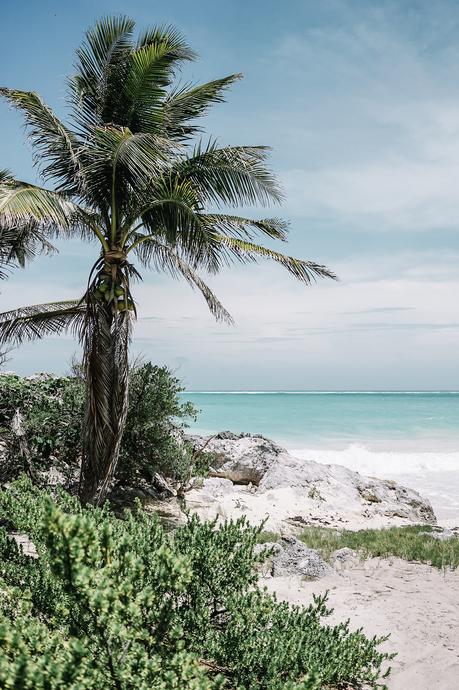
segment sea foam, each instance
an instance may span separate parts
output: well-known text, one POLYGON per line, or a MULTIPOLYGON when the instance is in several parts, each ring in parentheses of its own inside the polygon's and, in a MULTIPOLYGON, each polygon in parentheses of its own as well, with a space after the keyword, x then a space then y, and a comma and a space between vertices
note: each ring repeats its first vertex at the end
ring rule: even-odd
POLYGON ((370 449, 362 444, 354 443, 341 450, 332 449, 294 448, 289 448, 289 452, 297 457, 307 460, 314 460, 318 462, 329 464, 339 464, 361 473, 384 477, 389 477, 401 474, 425 474, 431 472, 459 472, 459 451, 445 452, 428 452, 416 451, 412 452, 384 451, 370 449))

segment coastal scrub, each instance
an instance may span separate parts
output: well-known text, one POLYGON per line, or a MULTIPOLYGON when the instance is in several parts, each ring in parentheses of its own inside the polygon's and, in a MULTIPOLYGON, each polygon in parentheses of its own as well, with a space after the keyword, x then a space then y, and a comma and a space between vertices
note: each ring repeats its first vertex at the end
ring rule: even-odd
POLYGON ((30 538, 36 546, 37 559, 25 555, 4 528, 0 528, 0 686, 17 690, 57 690, 64 687, 70 690, 172 690, 178 688, 193 690, 335 690, 342 688, 385 688, 383 668, 392 657, 379 649, 386 638, 366 638, 361 631, 351 632, 348 622, 333 626, 325 624, 329 612, 325 596, 315 597, 308 607, 290 607, 257 586, 257 567, 267 555, 255 549, 261 529, 249 526, 244 519, 216 526, 193 517, 171 536, 141 511, 126 512, 123 519, 116 518, 107 508, 83 508, 76 499, 62 492, 52 499, 49 494, 33 486, 29 480, 22 479, 0 493, 0 519, 30 538))

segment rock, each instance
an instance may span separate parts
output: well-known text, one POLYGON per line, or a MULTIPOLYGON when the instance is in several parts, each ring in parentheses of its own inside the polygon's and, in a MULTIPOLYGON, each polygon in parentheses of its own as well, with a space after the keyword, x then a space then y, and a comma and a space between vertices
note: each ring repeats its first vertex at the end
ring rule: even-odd
POLYGON ((283 548, 279 542, 266 542, 262 544, 257 544, 254 549, 255 556, 256 555, 257 555, 264 551, 266 551, 273 550, 275 554, 276 553, 280 552, 283 548))
POLYGON ((365 477, 356 472, 339 465, 327 465, 295 458, 285 451, 278 455, 276 460, 266 472, 259 484, 260 490, 277 489, 288 486, 299 492, 304 492, 313 499, 319 496, 321 502, 344 513, 356 509, 362 514, 366 507, 366 516, 381 516, 381 518, 400 518, 409 522, 435 524, 436 519, 429 502, 416 492, 391 481, 365 477))
POLYGON ((173 489, 164 477, 157 473, 155 473, 153 477, 152 484, 152 488, 158 492, 161 496, 168 497, 172 497, 176 496, 177 492, 173 489))
POLYGON ((40 373, 33 374, 23 378, 26 380, 36 382, 41 382, 53 380, 56 378, 56 375, 52 373, 44 372, 38 372, 40 373))
POLYGON ((314 578, 318 578, 327 574, 330 570, 317 551, 308 548, 300 541, 293 537, 285 537, 277 544, 278 549, 272 559, 272 574, 274 577, 281 576, 300 575, 304 577, 314 578))
MULTIPOLYGON (((352 529, 373 528, 409 524, 436 524, 436 519, 429 502, 416 492, 391 481, 362 476, 356 472, 339 465, 327 465, 294 457, 275 443, 261 436, 237 435, 225 432, 210 439, 205 449, 217 455, 212 477, 204 479, 200 487, 195 487, 184 496, 189 510, 198 512, 204 519, 221 518, 237 518, 244 515, 255 525, 265 520, 265 529, 287 535, 295 534, 307 524, 352 529)), ((200 446, 206 442, 200 439, 200 446)))
POLYGON ((267 559, 266 563, 262 564, 260 569, 263 575, 270 575, 274 577, 287 576, 300 576, 312 578, 318 578, 327 574, 330 570, 317 551, 308 548, 299 540, 293 537, 283 537, 280 541, 261 544, 255 547, 254 552, 258 554, 264 551, 272 550, 273 552, 267 559))
POLYGON ((375 493, 371 492, 367 487, 362 487, 361 489, 358 487, 361 495, 363 499, 371 503, 381 503, 382 499, 375 493))
POLYGON ((433 524, 437 522, 430 503, 415 491, 398 484, 392 480, 384 480, 373 478, 361 477, 361 480, 357 487, 362 499, 371 503, 385 504, 384 513, 387 517, 398 517, 413 522, 433 524))
POLYGON ((272 552, 266 556, 264 561, 256 567, 262 577, 273 577, 273 563, 276 556, 283 549, 279 542, 267 542, 262 544, 257 544, 254 549, 254 554, 257 555, 264 552, 272 552))
POLYGON ((28 536, 22 533, 16 532, 10 532, 9 534, 15 541, 22 553, 27 556, 35 559, 39 557, 34 543, 30 540, 28 536))
POLYGON ((343 547, 333 552, 330 557, 330 560, 334 561, 345 562, 349 560, 357 557, 357 552, 352 549, 348 547, 343 547))
POLYGON ((63 472, 56 468, 57 467, 52 466, 46 473, 42 473, 42 477, 44 478, 47 485, 50 486, 65 486, 67 483, 67 478, 63 472))
POLYGON ((193 512, 198 514, 203 520, 211 520, 217 518, 225 519, 233 516, 233 509, 240 510, 239 518, 244 512, 244 501, 242 496, 242 501, 238 498, 240 487, 235 486, 230 480, 216 477, 211 477, 202 480, 198 486, 194 486, 192 490, 186 493, 185 498, 187 508, 193 512), (227 510, 226 504, 229 499, 229 506, 227 510))
POLYGON ((78 483, 79 473, 79 467, 73 467, 59 463, 56 459, 53 464, 46 470, 38 472, 37 474, 43 484, 49 487, 55 487, 60 486, 69 489, 69 487, 75 483, 78 483))
POLYGON ((228 479, 237 484, 249 484, 258 485, 268 469, 280 454, 284 452, 282 448, 272 441, 262 436, 252 436, 245 434, 236 435, 229 432, 222 432, 211 438, 207 444, 205 450, 215 455, 212 461, 212 476, 228 479))

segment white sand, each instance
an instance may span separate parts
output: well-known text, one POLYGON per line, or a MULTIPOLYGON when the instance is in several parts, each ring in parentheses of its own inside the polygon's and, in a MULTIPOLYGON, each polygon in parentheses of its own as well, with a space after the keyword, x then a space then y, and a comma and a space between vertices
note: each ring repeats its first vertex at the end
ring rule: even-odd
POLYGON ((391 633, 391 637, 384 645, 384 650, 399 653, 392 663, 393 671, 387 682, 390 690, 459 690, 459 571, 443 572, 425 565, 410 563, 397 559, 371 559, 345 568, 314 582, 304 581, 297 577, 289 578, 268 578, 262 582, 280 598, 296 604, 309 604, 313 593, 320 594, 329 589, 329 606, 335 610, 328 621, 337 622, 350 618, 352 630, 361 627, 368 636, 391 633))

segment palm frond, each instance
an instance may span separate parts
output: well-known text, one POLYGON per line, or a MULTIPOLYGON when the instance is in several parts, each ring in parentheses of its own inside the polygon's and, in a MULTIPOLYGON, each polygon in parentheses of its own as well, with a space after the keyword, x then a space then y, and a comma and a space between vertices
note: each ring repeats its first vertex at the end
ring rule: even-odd
POLYGON ((177 62, 181 62, 192 61, 196 59, 197 55, 188 44, 182 33, 172 25, 161 25, 148 28, 140 34, 136 47, 139 49, 149 45, 158 45, 167 44, 169 51, 177 62))
POLYGON ((168 96, 162 105, 162 110, 165 129, 170 136, 186 139, 198 132, 199 128, 190 124, 189 121, 204 115, 213 104, 224 102, 224 92, 236 81, 242 78, 242 74, 234 74, 229 76, 190 88, 185 86, 181 88, 175 88, 168 96))
POLYGON ((229 214, 200 214, 202 221, 216 230, 235 237, 250 239, 259 234, 274 239, 282 241, 286 241, 289 227, 289 223, 279 218, 252 219, 229 214))
MULTIPOLYGON (((141 218, 143 225, 147 231, 159 240, 163 240, 171 246, 177 246, 186 255, 186 259, 190 262, 198 264, 201 258, 206 255, 210 257, 206 248, 209 236, 207 224, 203 221, 200 214, 197 210, 199 202, 194 185, 188 180, 179 180, 175 177, 164 175, 157 179, 151 193, 151 199, 145 207, 136 208, 135 213, 141 218)), ((137 233, 130 240, 138 244, 142 239, 142 235, 137 233)), ((208 270, 215 270, 216 266, 212 267, 209 260, 208 270)))
POLYGON ((135 24, 133 20, 127 17, 106 17, 96 22, 94 27, 86 32, 86 40, 77 51, 76 73, 69 81, 70 100, 73 106, 76 121, 83 130, 91 132, 94 126, 114 121, 111 116, 122 88, 123 79, 125 75, 127 62, 133 48, 132 35, 135 24))
MULTIPOLYGON (((191 214, 195 212, 199 199, 191 182, 185 179, 179 180, 166 174, 158 175, 153 185, 150 179, 144 188, 137 189, 137 194, 132 194, 130 198, 130 205, 126 210, 124 225, 126 229, 142 219, 144 225, 150 232, 159 232, 162 224, 162 209, 169 208, 183 209, 191 214)), ((176 218, 171 219, 171 227, 176 224, 176 218)))
POLYGON ((248 262, 256 262, 261 259, 271 260, 278 263, 297 279, 304 283, 309 284, 317 278, 329 278, 335 280, 337 279, 336 275, 329 269, 325 266, 314 262, 298 259, 250 242, 232 237, 222 236, 217 236, 213 239, 229 250, 230 254, 237 260, 243 263, 248 262))
POLYGON ((128 127, 133 133, 139 132, 160 133, 162 129, 162 111, 161 104, 166 92, 165 87, 169 84, 170 76, 170 57, 167 45, 148 44, 131 53, 126 78, 123 85, 123 89, 119 96, 119 105, 113 121, 122 126, 128 127))
POLYGON ((17 182, 0 186, 0 222, 8 226, 15 225, 31 220, 41 223, 52 225, 68 230, 77 214, 77 206, 73 203, 56 192, 26 183, 17 182))
POLYGON ((7 271, 16 265, 24 268, 26 261, 30 260, 38 253, 51 253, 56 251, 54 246, 48 241, 42 232, 38 224, 33 221, 21 224, 21 227, 0 226, 0 279, 7 277, 7 271))
POLYGON ((114 191, 119 206, 126 204, 132 191, 139 187, 144 187, 153 176, 159 174, 164 167, 169 148, 168 142, 154 134, 142 133, 133 134, 128 128, 109 126, 96 129, 92 143, 85 152, 84 168, 90 190, 89 202, 96 206, 108 207, 112 204, 114 191))
POLYGON ((81 183, 81 173, 79 162, 78 151, 80 144, 77 138, 59 119, 36 93, 16 90, 0 87, 0 95, 9 101, 13 106, 24 114, 29 136, 35 149, 35 161, 39 166, 46 179, 58 179, 60 187, 76 193, 81 183), (46 160, 48 165, 43 165, 46 160))
POLYGON ((163 134, 164 107, 163 102, 166 96, 166 89, 170 84, 178 65, 188 54, 188 48, 181 35, 171 29, 167 30, 155 29, 149 36, 145 36, 139 46, 131 52, 122 91, 119 95, 117 110, 112 121, 120 125, 129 127, 132 132, 139 132, 163 134))
POLYGON ((64 234, 68 236, 78 236, 88 239, 94 237, 94 227, 100 220, 98 215, 90 212, 69 199, 66 195, 38 186, 15 180, 7 180, 4 184, 0 184, 0 229, 15 228, 22 232, 27 228, 35 233, 35 239, 44 244, 45 236, 64 234))
POLYGON ((7 169, 0 169, 0 185, 3 184, 10 182, 14 179, 12 173, 7 169))
POLYGON ((25 341, 31 341, 52 335, 57 335, 70 330, 76 333, 81 329, 84 323, 86 304, 80 300, 68 300, 23 307, 0 314, 0 344, 8 343, 18 345, 25 341))
POLYGON ((231 316, 212 291, 196 272, 192 266, 180 257, 174 247, 172 247, 154 238, 150 238, 138 247, 139 257, 144 265, 153 266, 157 271, 167 272, 174 277, 183 277, 192 288, 196 288, 203 296, 211 312, 216 319, 230 324, 234 322, 231 316))
MULTIPOLYGON (((38 251, 46 253, 55 251, 54 247, 46 238, 39 223, 30 218, 23 221, 18 225, 12 224, 10 218, 2 217, 0 212, 0 279, 5 279, 11 269, 17 265, 24 267, 27 260, 31 260, 38 251)), ((8 170, 2 169, 0 173, 0 197, 2 188, 10 189, 18 184, 8 170)))
POLYGON ((186 178, 192 181, 196 188, 200 193, 203 203, 211 203, 217 206, 266 205, 273 203, 281 203, 283 196, 280 187, 275 177, 265 164, 269 150, 265 147, 251 147, 243 146, 218 148, 215 143, 210 143, 204 148, 199 144, 194 150, 192 156, 179 160, 173 167, 173 172, 180 178, 186 178))

